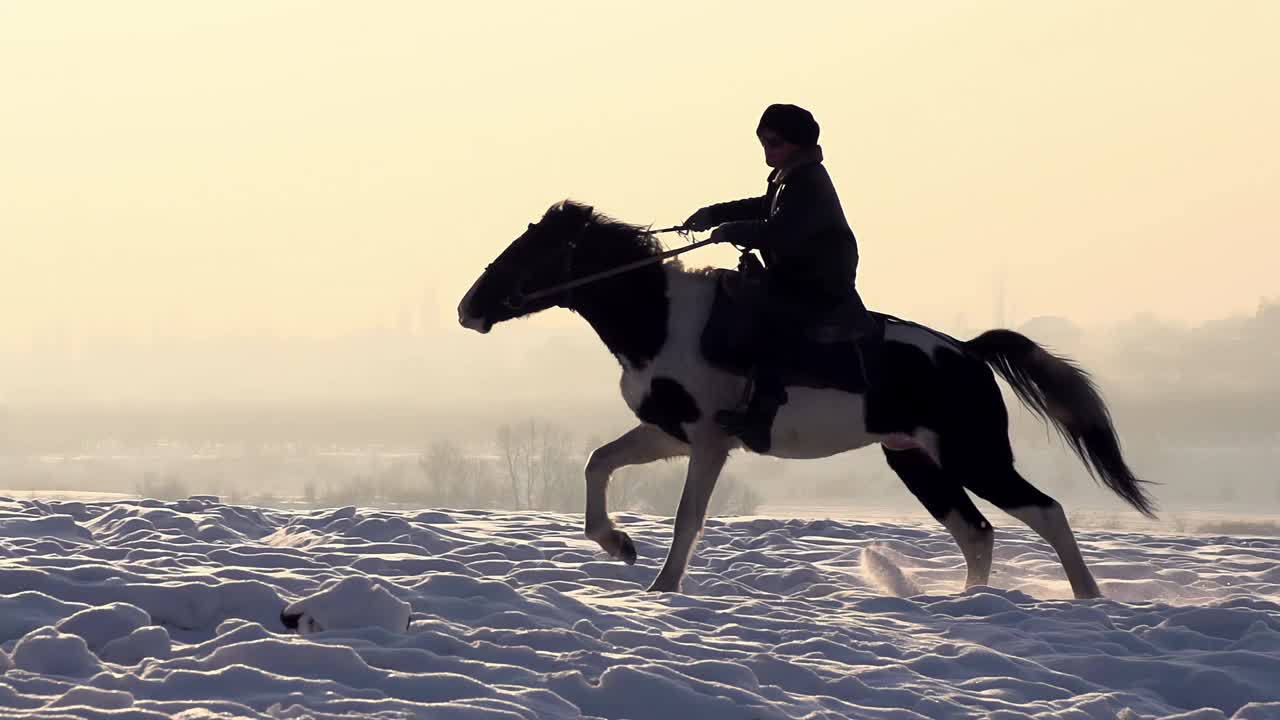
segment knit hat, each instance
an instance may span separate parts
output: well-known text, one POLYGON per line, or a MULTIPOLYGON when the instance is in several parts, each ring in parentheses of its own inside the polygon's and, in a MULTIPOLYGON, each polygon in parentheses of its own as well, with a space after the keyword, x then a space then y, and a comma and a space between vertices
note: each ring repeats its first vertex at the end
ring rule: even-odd
POLYGON ((772 104, 763 112, 757 129, 757 133, 764 129, 771 130, 787 142, 802 146, 812 146, 817 144, 820 130, 818 124, 809 111, 792 104, 772 104))

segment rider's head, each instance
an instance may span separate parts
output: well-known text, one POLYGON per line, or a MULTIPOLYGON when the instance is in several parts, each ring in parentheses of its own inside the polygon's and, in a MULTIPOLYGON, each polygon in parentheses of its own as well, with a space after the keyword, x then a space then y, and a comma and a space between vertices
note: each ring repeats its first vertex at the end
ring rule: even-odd
POLYGON ((764 149, 766 165, 776 168, 785 166, 796 153, 817 145, 819 134, 819 126, 809 111, 794 105, 786 104, 772 104, 764 111, 757 128, 757 135, 764 149))

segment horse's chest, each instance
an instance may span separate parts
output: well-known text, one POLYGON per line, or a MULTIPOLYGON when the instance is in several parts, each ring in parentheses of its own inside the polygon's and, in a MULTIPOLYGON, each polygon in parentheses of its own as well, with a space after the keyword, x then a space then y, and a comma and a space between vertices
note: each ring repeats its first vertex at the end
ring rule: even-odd
POLYGON ((700 392, 700 375, 705 374, 705 365, 697 350, 697 335, 693 328, 684 328, 677 326, 669 329, 667 341, 659 354, 641 368, 632 367, 624 358, 618 358, 623 370, 620 387, 623 398, 629 408, 637 414, 646 402, 653 404, 656 386, 659 394, 667 395, 673 385, 679 385, 687 394, 700 392))
POLYGON ((640 407, 648 393, 653 373, 647 370, 636 370, 624 369, 620 383, 620 387, 623 398, 629 408, 634 412, 640 407))
POLYGON ((672 377, 657 375, 653 373, 634 372, 624 374, 622 384, 623 395, 628 405, 641 421, 659 427, 671 436, 687 442, 688 436, 684 426, 698 421, 703 412, 695 398, 680 381, 672 377))
POLYGON ((741 380, 710 367, 701 353, 700 341, 712 298, 712 285, 678 276, 669 288, 670 312, 665 340, 658 354, 641 368, 629 365, 624 358, 619 358, 623 371, 619 388, 626 404, 641 421, 657 426, 673 436, 687 441, 687 426, 698 422, 719 409, 732 406, 741 380))

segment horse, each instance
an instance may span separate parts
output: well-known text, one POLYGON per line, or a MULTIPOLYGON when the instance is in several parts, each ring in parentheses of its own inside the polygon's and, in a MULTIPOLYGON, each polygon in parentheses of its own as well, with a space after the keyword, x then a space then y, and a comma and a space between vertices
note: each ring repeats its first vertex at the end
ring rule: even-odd
MULTIPOLYGON (((1069 358, 1055 355, 1022 334, 995 328, 964 342, 923 325, 876 313, 882 324, 877 379, 871 384, 852 382, 839 371, 825 378, 792 374, 787 381, 787 397, 771 425, 766 455, 779 458, 821 458, 879 443, 891 469, 958 544, 966 563, 965 588, 989 585, 994 529, 965 491, 972 492, 1029 526, 1055 550, 1076 598, 1100 598, 1101 591, 1083 559, 1062 505, 1024 479, 1015 469, 1006 408, 994 375, 1002 376, 1022 403, 1059 432, 1092 476, 1142 514, 1155 518, 1155 503, 1127 465, 1110 414, 1092 377, 1069 358)), ((705 521, 709 501, 730 452, 747 448, 712 420, 716 410, 739 407, 748 388, 748 363, 728 362, 708 342, 713 311, 724 299, 722 278, 731 270, 686 269, 679 260, 661 261, 668 253, 648 228, 618 221, 574 200, 557 202, 488 265, 457 306, 461 326, 483 334, 503 322, 559 306, 583 317, 621 366, 620 395, 640 423, 589 454, 585 467, 586 491, 584 533, 613 558, 633 565, 638 554, 631 538, 608 516, 606 496, 611 475, 622 467, 687 456, 688 464, 668 555, 648 591, 677 593, 705 521)), ((806 353, 844 365, 835 345, 814 345, 806 353)))

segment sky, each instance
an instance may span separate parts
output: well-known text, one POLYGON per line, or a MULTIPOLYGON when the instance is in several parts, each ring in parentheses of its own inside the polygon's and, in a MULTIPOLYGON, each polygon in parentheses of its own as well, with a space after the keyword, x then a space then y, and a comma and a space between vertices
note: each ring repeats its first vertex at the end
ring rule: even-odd
MULTIPOLYGON (((0 335, 15 343, 37 336, 92 337, 164 333, 200 337, 260 332, 325 337, 390 322, 409 305, 453 333, 453 307, 483 267, 552 203, 570 196, 629 223, 674 224, 702 205, 762 193, 767 169, 753 131, 763 107, 791 101, 815 112, 828 165, 860 244, 859 287, 871 308, 935 324, 984 326, 998 317, 996 288, 1003 284, 1009 320, 1056 314, 1084 323, 1108 323, 1144 311, 1188 325, 1257 308, 1260 298, 1280 296, 1279 136, 1280 4, 1272 2, 924 2, 374 3, 255 0, 212 3, 0 2, 0 335)), ((733 250, 713 247, 688 259, 693 264, 732 265, 733 250)), ((579 322, 559 311, 537 322, 558 326, 579 322)))

